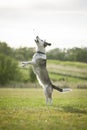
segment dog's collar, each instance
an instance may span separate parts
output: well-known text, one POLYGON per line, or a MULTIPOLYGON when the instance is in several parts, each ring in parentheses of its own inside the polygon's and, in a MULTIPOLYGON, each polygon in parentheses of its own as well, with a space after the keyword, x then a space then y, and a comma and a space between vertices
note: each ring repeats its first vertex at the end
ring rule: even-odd
POLYGON ((44 54, 46 53, 38 51, 37 52, 37 53, 44 54))

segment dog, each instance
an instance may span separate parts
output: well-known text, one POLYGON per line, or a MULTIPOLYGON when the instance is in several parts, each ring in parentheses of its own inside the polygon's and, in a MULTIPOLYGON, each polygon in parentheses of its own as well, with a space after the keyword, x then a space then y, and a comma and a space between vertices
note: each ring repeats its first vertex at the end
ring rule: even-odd
POLYGON ((47 41, 42 40, 37 36, 35 40, 37 46, 36 51, 36 52, 33 56, 32 61, 24 62, 23 63, 24 66, 30 64, 33 66, 33 70, 36 75, 37 79, 39 82, 39 83, 43 88, 46 99, 46 104, 52 104, 52 97, 53 89, 55 89, 59 91, 60 92, 64 92, 71 91, 71 89, 69 88, 63 89, 52 84, 52 83, 49 77, 46 67, 46 60, 47 60, 46 56, 45 49, 47 46, 51 46, 51 43, 45 42, 47 41))

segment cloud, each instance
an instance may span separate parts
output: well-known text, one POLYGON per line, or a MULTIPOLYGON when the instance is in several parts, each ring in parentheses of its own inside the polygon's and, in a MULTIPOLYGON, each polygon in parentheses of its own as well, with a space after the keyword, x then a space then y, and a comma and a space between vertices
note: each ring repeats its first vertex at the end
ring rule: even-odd
POLYGON ((14 0, 16 1, 12 0, 0 0, 0 17, 6 18, 7 16, 8 18, 11 17, 15 19, 16 17, 25 16, 23 15, 27 16, 26 15, 28 16, 32 14, 33 16, 37 14, 41 14, 42 12, 42 16, 44 14, 50 13, 48 14, 57 13, 71 13, 80 12, 87 13, 87 0, 31 0, 33 1, 25 0, 14 0))
POLYGON ((51 10, 55 10, 53 11, 58 10, 87 10, 87 0, 30 0, 32 1, 28 0, 0 0, 0 9, 1 7, 6 8, 25 8, 25 9, 29 8, 31 10, 36 10, 34 11, 38 10, 36 11, 41 10, 39 11, 44 10, 44 11, 51 10))
POLYGON ((57 47, 57 43, 67 43, 67 41, 71 42, 73 40, 83 40, 87 41, 87 35, 86 37, 87 31, 87 0, 30 0, 0 0, 0 40, 4 39, 5 40, 10 42, 11 43, 17 43, 17 41, 20 43, 28 43, 28 40, 33 39, 33 30, 34 28, 43 39, 43 37, 52 40, 55 44, 57 47))
POLYGON ((28 0, 0 0, 0 7, 6 8, 4 7, 9 8, 15 8, 13 7, 17 8, 18 6, 18 8, 26 6, 28 4, 28 0))
POLYGON ((82 10, 86 10, 87 12, 87 1, 85 0, 41 0, 43 1, 38 0, 35 2, 33 2, 33 6, 31 7, 33 10, 40 11, 73 11, 82 10))

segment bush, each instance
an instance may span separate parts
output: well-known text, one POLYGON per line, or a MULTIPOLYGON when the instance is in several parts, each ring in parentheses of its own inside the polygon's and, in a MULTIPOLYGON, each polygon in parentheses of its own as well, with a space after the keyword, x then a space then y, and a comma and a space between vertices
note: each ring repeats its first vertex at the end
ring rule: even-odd
POLYGON ((3 85, 7 83, 11 80, 18 80, 19 76, 20 78, 20 73, 18 69, 18 64, 15 60, 10 57, 7 56, 3 54, 0 54, 0 84, 3 85))
POLYGON ((33 71, 32 68, 33 67, 29 67, 29 78, 30 82, 35 82, 36 80, 36 76, 33 71))

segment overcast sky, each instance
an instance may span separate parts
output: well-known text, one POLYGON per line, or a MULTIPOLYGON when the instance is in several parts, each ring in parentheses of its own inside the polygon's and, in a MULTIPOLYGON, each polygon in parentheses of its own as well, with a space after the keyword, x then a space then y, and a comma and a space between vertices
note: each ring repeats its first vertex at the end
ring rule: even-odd
POLYGON ((35 44, 34 39, 36 35, 47 41, 52 43, 51 49, 56 47, 61 48, 83 47, 87 47, 87 0, 0 0, 0 41, 4 41, 8 43, 11 47, 35 47, 35 44))

